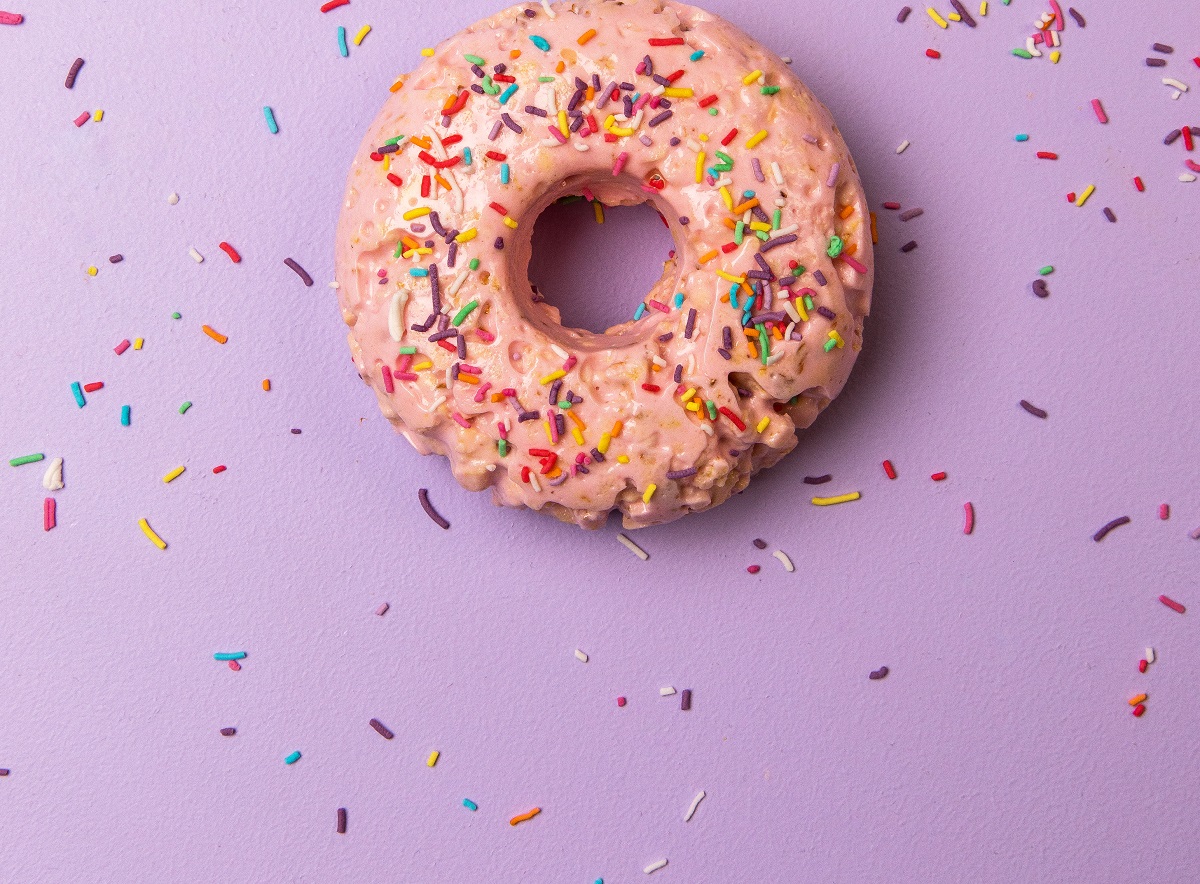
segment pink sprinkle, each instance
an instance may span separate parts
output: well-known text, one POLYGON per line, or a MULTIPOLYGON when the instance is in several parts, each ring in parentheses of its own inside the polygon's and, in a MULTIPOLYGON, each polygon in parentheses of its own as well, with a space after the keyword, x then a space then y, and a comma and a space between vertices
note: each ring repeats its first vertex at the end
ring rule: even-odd
POLYGON ((476 333, 479 338, 486 343, 493 343, 496 337, 491 333, 481 328, 476 330, 476 333))
POLYGON ((398 372, 394 374, 395 379, 406 381, 416 381, 418 378, 417 374, 410 372, 398 372))
POLYGON ((747 567, 747 571, 751 574, 757 574, 761 570, 759 565, 751 565, 747 567))
POLYGON ((7 25, 20 25, 23 21, 23 15, 18 13, 13 13, 0 11, 0 24, 7 25))
POLYGON ((230 669, 236 672, 241 670, 241 665, 235 660, 229 660, 228 663, 230 669))
POLYGON ((114 348, 114 352, 118 355, 122 354, 131 346, 130 341, 127 339, 121 342, 114 348))
POLYGON ((481 368, 465 363, 461 363, 459 366, 459 372, 474 375, 481 375, 482 373, 481 368))
POLYGON ((1159 511, 1159 516, 1160 520, 1165 520, 1169 519, 1170 513, 1170 509, 1169 504, 1165 503, 1160 504, 1159 511))
POLYGON ((474 397, 474 401, 478 403, 482 403, 487 393, 490 389, 492 385, 490 382, 485 382, 478 390, 474 397))
POLYGON ((78 116, 74 121, 75 127, 80 127, 86 123, 91 117, 91 112, 85 111, 78 116))
POLYGON ((1049 4, 1055 16, 1053 28, 1056 31, 1062 31, 1064 27, 1064 21, 1061 9, 1056 0, 1049 0, 1049 4))
POLYGON ((551 435, 551 440, 553 444, 558 444, 559 440, 559 433, 557 427, 557 423, 555 419, 555 413, 553 409, 548 409, 548 416, 549 418, 548 423, 551 435))
POLYGON ((413 361, 413 355, 404 355, 399 358, 397 362, 397 367, 395 371, 397 375, 407 372, 411 366, 413 361))
POLYGON ((49 531, 56 526, 56 502, 54 498, 48 497, 44 499, 44 531, 49 531))
POLYGON ((560 144, 564 144, 568 141, 566 138, 556 126, 547 126, 549 131, 560 144))
POLYGON ((1038 44, 1043 43, 1043 35, 1040 31, 1032 35, 1033 43, 1038 44))
POLYGON ((862 264, 852 257, 843 253, 838 257, 858 273, 864 274, 867 272, 867 268, 862 264))
POLYGON ((394 392, 394 385, 392 372, 389 366, 383 364, 381 372, 385 391, 390 394, 394 392))
POLYGON ((390 606, 388 602, 384 602, 376 609, 375 614, 378 616, 382 616, 389 610, 390 606))
POLYGON ((462 415, 457 412, 453 412, 452 416, 456 423, 466 429, 470 429, 470 425, 462 415))
POLYGON ((501 392, 503 396, 510 397, 516 397, 516 390, 513 388, 504 388, 501 392))
POLYGON ((620 174, 628 160, 628 153, 623 151, 617 157, 614 163, 612 172, 613 176, 617 176, 620 174))
POLYGON ((651 307, 664 313, 669 313, 669 308, 664 304, 654 299, 649 299, 647 303, 651 307))
POLYGON ((623 696, 618 696, 616 700, 618 707, 624 707, 626 704, 626 698, 623 696))
POLYGON ((1172 599, 1165 595, 1160 595, 1159 600, 1160 602, 1177 613, 1183 614, 1187 611, 1184 605, 1172 599))
POLYGON ((645 92, 642 96, 639 97, 638 101, 634 103, 632 107, 635 113, 646 105, 654 96, 649 92, 645 92))
POLYGON ((965 518, 963 532, 966 535, 971 535, 973 532, 975 517, 974 511, 972 503, 968 502, 964 504, 964 512, 965 518))
POLYGON ((1091 105, 1099 122, 1105 125, 1108 121, 1108 118, 1103 108, 1099 99, 1092 99, 1091 105))
POLYGON ((565 362, 562 370, 565 372, 569 372, 578 362, 577 358, 571 354, 565 362))
POLYGON ((500 438, 507 440, 507 429, 505 423, 502 421, 497 421, 497 428, 500 438))
POLYGON ((583 187, 581 191, 586 200, 590 202, 595 200, 594 194, 589 187, 583 187))

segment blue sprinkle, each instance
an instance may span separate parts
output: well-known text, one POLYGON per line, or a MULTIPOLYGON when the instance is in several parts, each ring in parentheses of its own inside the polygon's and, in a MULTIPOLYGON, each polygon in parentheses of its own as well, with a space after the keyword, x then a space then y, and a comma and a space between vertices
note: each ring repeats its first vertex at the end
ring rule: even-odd
POLYGON ((640 303, 634 314, 633 320, 635 321, 639 320, 644 314, 646 310, 646 306, 644 303, 640 303))
POLYGON ((510 172, 508 163, 503 163, 501 166, 500 179, 502 184, 508 184, 510 180, 510 172))
POLYGON ((674 299, 674 306, 677 308, 681 307, 684 299, 684 295, 680 292, 675 294, 674 299))
POLYGON ((247 655, 245 651, 239 651, 237 652, 218 652, 214 654, 214 660, 219 661, 228 661, 245 659, 247 655))
POLYGON ((348 57, 349 53, 346 38, 346 31, 344 27, 340 26, 338 28, 338 42, 340 55, 343 57, 348 57))
POLYGON ((284 759, 286 764, 290 765, 293 764, 301 758, 301 753, 298 749, 290 754, 284 759))
POLYGON ((79 382, 72 382, 71 388, 78 406, 81 408, 87 404, 79 382))
POLYGON ((1029 134, 1017 134, 1015 137, 1015 141, 1019 142, 1023 142, 1029 140, 1029 134))
POLYGON ((739 309, 739 304, 737 298, 738 285, 734 284, 731 288, 729 294, 731 306, 735 309, 739 309))
POLYGON ((123 405, 121 411, 121 425, 126 427, 130 426, 130 412, 131 410, 129 405, 123 405))
POLYGON ((530 35, 530 39, 534 44, 538 48, 543 51, 549 51, 551 47, 548 41, 543 37, 536 35, 530 35))
POLYGON ((412 268, 409 270, 410 276, 417 277, 427 277, 429 271, 425 268, 421 268, 412 268))
POLYGON ((277 134, 279 130, 272 108, 268 106, 264 106, 263 111, 269 130, 272 134, 277 134))
POLYGON ((698 50, 690 55, 690 60, 694 62, 700 60, 706 53, 702 50, 698 50))
POLYGON ((471 811, 478 811, 478 806, 476 803, 469 799, 464 798, 462 803, 464 807, 471 811))
POLYGON ((510 97, 515 93, 518 87, 517 83, 513 83, 508 86, 500 96, 499 101, 501 105, 505 104, 510 97))
POLYGON ((465 147, 463 150, 463 159, 464 165, 469 166, 472 164, 472 155, 471 151, 469 147, 465 147))
POLYGON ((748 190, 743 192, 743 198, 748 200, 752 198, 756 195, 756 192, 752 190, 748 190))

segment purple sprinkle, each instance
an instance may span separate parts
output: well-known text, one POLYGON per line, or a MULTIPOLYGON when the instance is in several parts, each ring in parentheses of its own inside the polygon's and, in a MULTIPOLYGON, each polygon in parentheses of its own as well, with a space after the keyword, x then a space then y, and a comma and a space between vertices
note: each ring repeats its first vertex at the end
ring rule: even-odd
POLYGON ((684 337, 690 340, 693 334, 697 312, 695 308, 690 308, 685 325, 684 337))
POLYGON ((666 475, 667 479, 671 480, 675 480, 692 477, 697 473, 697 468, 691 467, 686 469, 680 470, 668 471, 666 475))
POLYGON ((803 480, 805 484, 812 485, 817 485, 824 484, 832 480, 832 474, 824 474, 826 475, 812 477, 806 476, 803 480))
POLYGON ((1146 57, 1145 62, 1146 66, 1151 67, 1164 67, 1167 63, 1165 59, 1146 57))
POLYGON ((614 91, 617 85, 615 82, 610 82, 603 92, 598 94, 599 101, 596 105, 596 109, 603 108, 609 100, 613 97, 614 91))
POLYGON ((771 219, 761 207, 762 206, 754 206, 751 210, 754 217, 762 223, 770 223, 771 219))
POLYGON ((756 253, 754 257, 757 263, 762 270, 768 274, 768 279, 775 277, 771 270, 770 266, 767 262, 761 255, 756 253))
POLYGON ((911 7, 905 6, 900 10, 896 20, 900 23, 904 23, 912 11, 911 7))
POLYGON ((620 88, 624 91, 633 92, 636 88, 633 83, 625 82, 620 82, 620 88))
POLYGON ((690 218, 687 216, 680 216, 678 220, 681 225, 685 226, 690 223, 690 218))
POLYGON ((787 314, 782 311, 772 311, 757 314, 751 317, 751 324, 756 325, 760 323, 775 322, 784 322, 787 318, 787 314))
POLYGON ((518 134, 523 134, 523 127, 516 123, 507 112, 501 113, 501 119, 504 125, 508 127, 511 130, 518 134))
POLYGON ((499 250, 503 250, 504 246, 504 241, 502 237, 497 237, 494 242, 494 249, 499 250))
POLYGON ((1111 208, 1105 206, 1103 212, 1108 221, 1115 223, 1117 219, 1111 208))
POLYGON ((478 78, 483 78, 485 74, 484 70, 480 66, 476 64, 472 64, 471 69, 474 75, 478 78))
POLYGON ((681 139, 677 137, 672 137, 669 142, 670 146, 674 147, 681 143, 681 139))
POLYGON ((444 237, 446 235, 446 231, 442 225, 438 213, 435 211, 431 211, 428 216, 432 227, 437 234, 444 237))
POLYGON ((801 332, 797 330, 793 330, 790 336, 790 340, 797 341, 803 341, 803 336, 801 332))
POLYGON ((827 280, 822 271, 818 269, 813 271, 813 275, 818 284, 822 286, 827 286, 827 280))
POLYGON ((1048 286, 1045 280, 1038 278, 1032 284, 1032 288, 1035 295, 1040 298, 1045 298, 1049 296, 1048 286))
POLYGON ((819 144, 819 140, 817 137, 810 134, 806 134, 802 136, 803 140, 810 144, 816 145, 819 144))
POLYGON ((536 411, 522 411, 518 417, 518 422, 526 422, 532 420, 540 419, 540 412, 536 411))
POLYGON ((449 326, 449 316, 440 313, 437 317, 437 331, 445 331, 449 326))
POLYGON ((435 312, 441 312, 441 307, 440 284, 437 264, 431 264, 428 271, 431 288, 432 305, 435 312))
POLYGON ((504 63, 497 63, 493 68, 493 72, 496 74, 504 74, 507 69, 507 65, 504 63))
POLYGON ((419 234, 424 233, 426 228, 424 224, 418 222, 414 222, 410 227, 410 231, 414 233, 419 234))
POLYGON ((717 352, 727 361, 731 360, 731 354, 728 349, 724 348, 719 348, 717 352))
POLYGON ((1157 42, 1152 45, 1152 50, 1164 54, 1171 54, 1175 51, 1173 46, 1157 42))
POLYGON ((568 472, 563 472, 560 476, 552 480, 549 480, 548 484, 552 486, 556 486, 560 485, 566 481, 569 476, 568 472))
POLYGON ((840 169, 840 162, 835 162, 831 168, 826 183, 826 187, 833 187, 836 183, 840 169))
POLYGON ((967 24, 969 28, 975 28, 977 23, 962 3, 958 0, 950 0, 950 4, 960 16, 963 22, 967 24))
POLYGON ((645 55, 642 62, 643 69, 646 76, 654 77, 654 68, 652 59, 649 55, 645 55))
POLYGON ((898 217, 901 222, 906 222, 920 216, 924 213, 922 208, 913 208, 900 213, 898 217))
POLYGON ((658 75, 652 75, 652 79, 658 84, 664 86, 671 86, 671 81, 665 77, 658 75))
POLYGON ((537 14, 535 9, 531 8, 524 9, 524 13, 526 17, 531 18, 536 17, 537 14))
POLYGON ((432 344, 458 335, 457 329, 453 329, 451 328, 431 334, 428 339, 432 344))
POLYGON ((474 83, 470 85, 471 92, 472 91, 479 95, 486 94, 485 91, 480 84, 474 83))
POLYGON ((672 110, 665 110, 650 120, 648 124, 651 128, 656 127, 674 115, 672 110))
POLYGON ((597 463, 601 463, 605 462, 605 458, 603 454, 599 452, 598 448, 592 448, 591 453, 592 459, 597 463))
POLYGON ((882 666, 877 669, 869 673, 868 678, 871 680, 880 680, 886 677, 890 671, 887 666, 882 666))
POLYGON ((562 378, 555 380, 551 385, 548 398, 549 403, 552 405, 556 404, 558 400, 558 395, 562 387, 562 378))
MULTIPOLYGON (((236 735, 236 728, 232 727, 224 727, 220 729, 220 734, 227 737, 236 735)), ((7 775, 8 771, 4 771, 4 775, 7 775)))
POLYGON ((680 709, 683 711, 688 711, 691 709, 692 695, 692 691, 689 689, 684 689, 681 693, 680 709))
POLYGON ((674 371, 673 377, 673 381, 677 384, 681 383, 682 377, 682 370, 683 368, 681 364, 677 364, 674 371))
POLYGON ((751 164, 755 180, 761 183, 766 180, 762 170, 760 160, 756 157, 752 157, 751 164))
POLYGON ((832 320, 836 318, 836 314, 829 308, 823 305, 816 308, 816 312, 828 319, 832 320))
POLYGON ((634 105, 630 96, 623 96, 624 115, 628 118, 632 118, 634 114, 632 105, 634 105))
POLYGON ((664 343, 669 341, 674 337, 674 332, 668 332, 664 334, 657 337, 657 341, 664 343))
POLYGON ((559 436, 565 436, 566 432, 565 419, 562 413, 559 412, 554 415, 554 420, 559 436))
POLYGON ((1045 419, 1048 418, 1048 412, 1023 399, 1019 403, 1024 410, 1030 414, 1041 419, 1045 419))
POLYGON ((465 359, 467 354, 466 349, 466 341, 463 335, 459 334, 457 338, 457 355, 459 359, 465 359))
POLYGON ((587 467, 581 464, 578 464, 573 467, 573 471, 586 475, 590 472, 587 467))
POLYGON ((444 128, 448 128, 451 124, 451 119, 448 115, 443 115, 440 121, 440 125, 444 128))
POLYGON ((569 131, 573 133, 579 130, 582 126, 584 122, 584 117, 581 115, 572 120, 571 124, 569 126, 569 131))
MULTIPOLYGON (((394 734, 392 731, 376 718, 372 718, 369 722, 370 727, 378 733, 385 739, 390 740, 394 738, 394 734)), ((427 499, 427 492, 426 494, 426 501, 427 499)))
POLYGON ((1163 141, 1163 145, 1171 145, 1177 140, 1178 140, 1182 133, 1180 129, 1174 129, 1166 135, 1163 141))
POLYGON ((731 330, 728 326, 724 326, 722 334, 723 344, 726 350, 732 350, 732 334, 731 330))
POLYGON ((601 82, 598 73, 593 73, 591 82, 595 93, 599 93, 601 86, 601 82))
POLYGON ((110 256, 109 260, 111 264, 115 264, 119 263, 123 261, 123 255, 119 254, 114 255, 110 256))
POLYGON ((651 139, 648 135, 642 134, 644 135, 639 136, 639 140, 644 146, 648 147, 652 146, 653 143, 651 139))
POLYGON ((428 329, 432 327, 436 319, 437 313, 431 313, 424 323, 411 325, 411 330, 422 333, 428 331, 428 329))
POLYGON ((493 125, 488 136, 488 141, 494 141, 498 136, 503 126, 503 122, 497 119, 493 125))
POLYGON ((900 248, 900 251, 906 253, 911 251, 917 247, 918 243, 914 240, 908 242, 900 248))
POLYGON ((1109 533, 1115 529, 1131 522, 1130 516, 1123 516, 1109 522, 1093 535, 1093 539, 1096 543, 1102 541, 1109 533))
POLYGON ((759 270, 746 271, 745 276, 748 278, 758 280, 769 280, 773 278, 773 274, 759 270))
POLYGON ((449 245, 447 256, 447 266, 454 269, 456 262, 457 249, 458 245, 457 242, 451 241, 449 245))
POLYGON ((529 105, 524 108, 525 112, 539 117, 546 118, 548 115, 546 111, 531 105, 529 105))
POLYGON ((314 284, 311 276, 291 257, 284 259, 284 263, 299 276, 306 287, 310 287, 314 284))
MULTIPOLYGON (((798 238, 796 234, 788 234, 788 235, 772 239, 765 243, 762 243, 759 249, 760 252, 766 252, 779 246, 789 244, 796 241, 798 238)), ((814 276, 818 275, 819 271, 814 271, 814 276)))
POLYGON ((584 96, 584 89, 580 88, 575 91, 567 106, 568 111, 574 111, 582 101, 584 96))
POLYGON ((291 434, 298 435, 302 434, 302 430, 298 428, 293 428, 290 430, 291 434))
POLYGON ((1068 11, 1071 16, 1075 21, 1078 27, 1082 28, 1086 28, 1086 21, 1083 16, 1072 7, 1068 11))
POLYGON ((383 155, 397 152, 399 149, 399 143, 394 143, 392 144, 385 145, 376 149, 376 153, 383 155))

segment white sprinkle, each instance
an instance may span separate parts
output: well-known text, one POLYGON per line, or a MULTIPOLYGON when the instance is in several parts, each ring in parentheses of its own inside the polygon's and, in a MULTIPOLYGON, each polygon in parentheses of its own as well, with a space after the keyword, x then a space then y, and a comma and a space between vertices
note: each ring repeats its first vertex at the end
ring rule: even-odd
POLYGON ((585 152, 589 150, 589 145, 580 141, 573 141, 572 143, 576 150, 580 152, 585 152))
POLYGON ((1179 90, 1175 90, 1171 96, 1172 100, 1177 100, 1181 97, 1183 93, 1179 90))
POLYGON ((459 290, 463 285, 468 277, 470 271, 463 269, 458 275, 447 291, 448 296, 452 297, 457 294, 459 290))
POLYGON ((393 341, 400 342, 404 333, 403 314, 408 296, 407 289, 398 288, 393 295, 389 311, 388 322, 389 334, 393 341))
POLYGON ((1178 181, 1182 182, 1187 183, 1193 182, 1197 180, 1197 176, 1193 174, 1189 173, 1183 173, 1179 175, 1178 181))
POLYGON ((552 20, 556 19, 556 13, 552 9, 549 4, 549 0, 541 0, 542 7, 550 19, 552 20))
POLYGON ((336 290, 340 288, 340 284, 336 281, 331 281, 328 285, 329 288, 336 290))
POLYGON ((537 478, 537 474, 531 471, 530 476, 530 481, 529 483, 533 489, 535 493, 540 493, 541 489, 540 484, 537 478))
POLYGON ((574 655, 580 662, 587 663, 589 659, 589 657, 586 653, 579 649, 574 650, 574 655))
POLYGON ((700 153, 703 149, 700 143, 689 137, 685 141, 686 146, 695 153, 700 153))
POLYGON ((388 602, 383 602, 375 611, 376 616, 382 616, 388 611, 390 606, 388 602))
POLYGON ((550 346, 553 351, 563 359, 568 359, 570 354, 563 348, 557 344, 551 343, 550 346))
POLYGON ((651 874, 667 866, 668 862, 667 858, 663 858, 646 866, 643 870, 645 874, 651 874))
POLYGON ((700 803, 706 796, 706 792, 701 789, 693 799, 684 817, 684 822, 689 822, 694 815, 700 803))
POLYGON ((1187 92, 1189 88, 1185 83, 1173 78, 1162 78, 1162 84, 1175 88, 1181 92, 1187 92))
POLYGON ((791 64, 794 62, 790 56, 782 56, 781 59, 785 64, 791 64))
POLYGON ((1037 49, 1033 41, 1033 36, 1026 37, 1026 49, 1032 57, 1042 57, 1042 53, 1037 49))
POLYGON ((788 556, 781 550, 776 550, 772 555, 782 563, 786 571, 790 573, 795 571, 794 565, 788 556))
POLYGON ((42 481, 43 488, 48 491, 54 491, 62 489, 64 485, 62 477, 63 461, 62 457, 56 457, 50 463, 44 474, 42 481))
POLYGON ((902 154, 910 145, 910 141, 905 138, 895 150, 895 154, 902 154))
POLYGON ((203 255, 197 251, 194 247, 189 247, 189 254, 196 263, 202 263, 204 259, 203 255))
POLYGON ((662 697, 670 696, 676 693, 676 692, 673 686, 666 686, 661 688, 659 692, 662 697))
POLYGON ((1145 650, 1145 658, 1148 664, 1153 664, 1156 660, 1156 655, 1155 651, 1153 647, 1147 647, 1145 650))
POLYGON ((771 166, 772 175, 776 183, 780 185, 784 185, 784 180, 781 169, 777 161, 772 161, 771 166))
MULTIPOLYGON (((643 549, 622 533, 617 535, 617 539, 621 543, 643 561, 648 560, 649 554, 643 549)), ((533 475, 531 472, 531 479, 533 475)))
POLYGON ((167 196, 167 201, 169 205, 175 205, 179 202, 180 198, 177 193, 173 192, 167 196))
POLYGON ((797 232, 799 228, 798 224, 792 224, 775 231, 771 233, 772 237, 775 238, 797 232))

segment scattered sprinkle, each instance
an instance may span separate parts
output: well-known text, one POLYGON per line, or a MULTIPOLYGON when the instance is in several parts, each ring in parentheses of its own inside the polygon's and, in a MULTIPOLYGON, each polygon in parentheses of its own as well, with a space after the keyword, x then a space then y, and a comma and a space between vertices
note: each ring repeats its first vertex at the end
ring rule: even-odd
POLYGON ((681 692, 680 699, 680 707, 681 711, 689 711, 691 707, 692 692, 691 689, 685 689, 681 692))
POLYGON ((300 751, 296 750, 286 756, 284 760, 286 765, 292 765, 302 757, 300 751))
POLYGON ((464 798, 462 801, 463 806, 469 810, 473 812, 478 810, 478 806, 475 802, 470 799, 464 798))
POLYGON ((540 814, 541 810, 538 806, 522 814, 512 817, 509 822, 511 826, 515 826, 521 823, 529 820, 540 814))
POLYGON ((791 573, 795 571, 795 567, 791 559, 781 550, 776 550, 773 554, 774 557, 779 560, 787 572, 791 573))
POLYGON ((309 274, 291 257, 284 259, 284 263, 300 277, 306 287, 311 287, 313 284, 313 280, 309 274))
POLYGON ((347 829, 347 811, 345 807, 341 807, 337 809, 336 826, 336 832, 339 834, 345 834, 347 829))
POLYGON ((648 560, 649 554, 633 541, 624 534, 621 533, 616 536, 618 541, 643 561, 648 560))
POLYGON ((236 735, 236 727, 223 727, 220 729, 220 733, 222 736, 229 737, 236 735))
POLYGON ((65 88, 72 89, 75 84, 78 74, 84 63, 84 58, 76 58, 70 68, 65 81, 65 88))
POLYGON ((706 796, 706 792, 701 789, 692 800, 684 816, 684 822, 689 822, 695 814, 701 802, 706 796))
POLYGON ((394 738, 394 733, 376 718, 369 719, 369 725, 379 734, 387 740, 390 740, 394 738))
POLYGON ((145 518, 141 518, 138 522, 141 529, 148 539, 160 550, 166 550, 167 544, 153 529, 145 518))
POLYGON ((589 661, 589 657, 586 653, 579 649, 575 649, 574 654, 575 658, 581 662, 586 663, 589 661))
POLYGON ((1184 614, 1186 610, 1185 606, 1165 595, 1160 595, 1159 600, 1163 605, 1180 614, 1184 614))
POLYGON ((214 660, 219 661, 241 660, 247 658, 247 653, 244 651, 238 651, 236 652, 218 652, 213 654, 214 660))
POLYGON ((441 753, 437 750, 433 750, 427 758, 427 767, 432 768, 436 765, 441 753))
POLYGON ((220 344, 224 344, 228 341, 228 337, 218 332, 205 323, 202 327, 202 331, 208 336, 220 344))
POLYGON ((269 130, 271 134, 276 134, 280 131, 274 115, 273 109, 268 106, 263 106, 263 113, 269 130))
POLYGON ((664 858, 652 863, 646 866, 643 870, 645 874, 651 874, 667 866, 668 864, 668 859, 664 858))
POLYGON ((1019 403, 1020 405, 1025 411, 1034 416, 1043 419, 1045 419, 1049 416, 1047 411, 1032 404, 1022 398, 1019 403))
POLYGON ((887 666, 882 666, 877 669, 869 673, 868 679, 873 680, 880 680, 884 678, 889 674, 890 670, 887 666))
POLYGON ((1122 516, 1109 522, 1101 528, 1094 534, 1092 539, 1096 542, 1100 542, 1111 532, 1115 529, 1131 522, 1131 518, 1127 516, 1122 516))
POLYGON ((435 510, 429 500, 427 488, 420 488, 418 494, 421 505, 424 510, 431 520, 435 522, 441 528, 447 530, 450 528, 450 523, 435 510))
POLYGON ((813 497, 811 502, 815 505, 820 506, 825 506, 834 505, 857 500, 861 498, 861 493, 857 491, 829 497, 813 497))
POLYGON ((963 531, 964 535, 972 535, 975 522, 975 514, 973 504, 967 501, 964 505, 964 524, 963 531))
POLYGON ((34 453, 13 458, 9 462, 11 467, 16 467, 41 461, 45 458, 43 453, 34 453))

